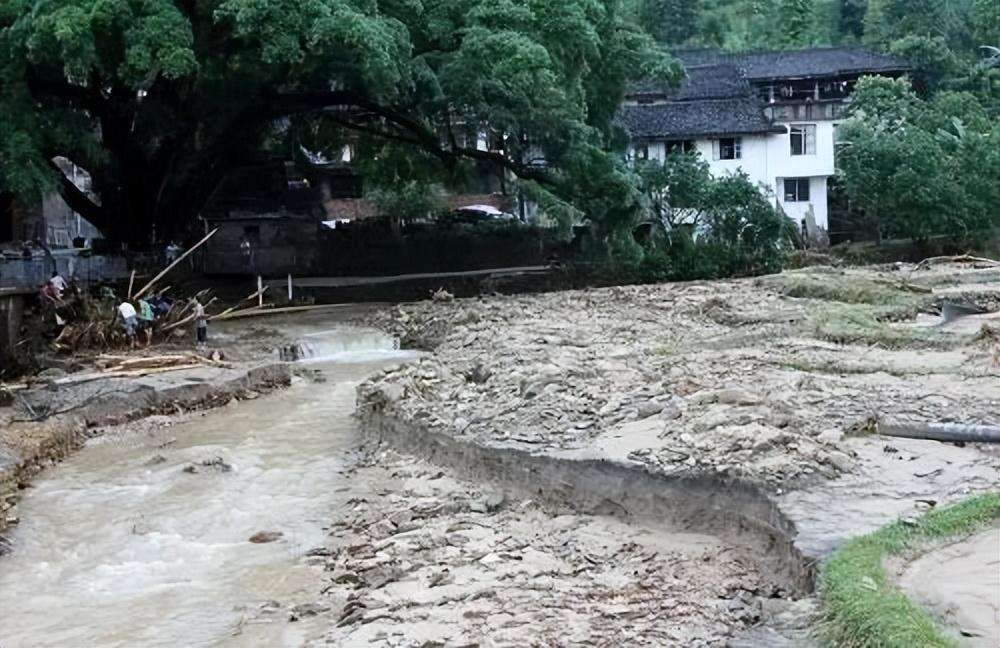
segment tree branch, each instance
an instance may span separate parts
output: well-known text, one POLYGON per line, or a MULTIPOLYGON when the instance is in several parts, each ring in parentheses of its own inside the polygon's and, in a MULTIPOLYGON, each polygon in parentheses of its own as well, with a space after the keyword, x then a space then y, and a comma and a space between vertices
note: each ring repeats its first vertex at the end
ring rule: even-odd
POLYGON ((59 192, 66 203, 72 210, 79 214, 104 233, 108 224, 107 214, 103 208, 95 203, 71 181, 59 167, 50 159, 47 164, 57 176, 59 183, 59 192))
MULTIPOLYGON (((462 157, 492 162, 516 174, 521 178, 551 185, 555 181, 546 170, 538 167, 522 164, 499 153, 463 147, 444 148, 437 133, 422 123, 398 110, 375 103, 357 92, 347 90, 299 93, 275 95, 269 100, 271 110, 277 111, 273 118, 334 106, 355 107, 371 113, 412 134, 414 137, 401 140, 423 148, 447 164, 452 164, 462 157)), ((398 140, 405 136, 399 135, 393 137, 398 140)))

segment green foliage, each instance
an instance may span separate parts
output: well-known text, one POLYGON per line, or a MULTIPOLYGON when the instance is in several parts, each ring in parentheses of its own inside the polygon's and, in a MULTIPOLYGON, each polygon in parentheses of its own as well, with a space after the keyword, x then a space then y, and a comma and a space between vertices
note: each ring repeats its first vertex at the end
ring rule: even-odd
POLYGON ((951 506, 936 509, 926 514, 913 525, 896 522, 868 535, 852 540, 836 551, 824 566, 820 582, 820 592, 825 620, 823 627, 825 638, 830 645, 849 647, 876 646, 887 648, 910 648, 914 646, 949 648, 956 645, 955 641, 944 634, 922 608, 908 599, 886 576, 883 561, 889 555, 898 555, 938 540, 975 532, 1000 519, 1000 493, 993 492, 973 497, 951 506))
POLYGON ((838 16, 839 20, 838 27, 838 36, 844 40, 860 40, 864 32, 864 20, 865 14, 868 8, 868 0, 838 0, 839 8, 838 16))
POLYGON ((444 203, 442 193, 438 187, 411 180, 393 185, 376 188, 366 191, 366 198, 373 203, 381 216, 385 216, 396 222, 412 220, 429 216, 444 209, 444 203))
POLYGON ((852 117, 841 126, 841 138, 845 145, 839 156, 839 165, 846 189, 853 202, 878 223, 885 234, 923 241, 934 235, 948 235, 960 239, 997 224, 1000 217, 995 208, 1000 170, 995 144, 1000 140, 1000 125, 987 117, 972 95, 951 93, 929 102, 921 101, 908 87, 906 81, 872 77, 859 81, 851 108, 852 117))
POLYGON ((470 162, 488 163, 545 186, 553 197, 589 212, 590 205, 574 202, 582 180, 624 195, 623 176, 607 150, 612 133, 611 120, 630 78, 676 79, 678 69, 626 15, 621 0, 427 0, 423 2, 347 0, 7 0, 0 4, 0 175, 0 186, 25 194, 49 190, 59 178, 48 160, 62 154, 91 172, 101 204, 75 194, 76 208, 112 236, 141 243, 154 228, 162 237, 192 221, 232 165, 253 157, 263 144, 282 141, 336 158, 347 140, 369 155, 366 166, 395 165, 403 147, 421 151, 429 174, 452 183, 470 162), (488 123, 495 148, 482 152, 469 143, 488 123), (275 123, 294 130, 294 138, 274 138, 275 123), (392 157, 378 153, 386 141, 397 146, 392 157), (543 169, 532 161, 541 155, 548 162, 543 169))
POLYGON ((698 24, 701 7, 701 0, 640 0, 639 9, 639 18, 642 25, 656 40, 664 44, 673 45, 685 43, 695 36, 698 31, 698 24))
POLYGON ((812 0, 781 0, 779 4, 779 12, 785 43, 792 46, 806 45, 811 39, 813 28, 814 7, 812 0))
POLYGON ((994 0, 973 0, 972 15, 972 27, 973 35, 977 45, 991 45, 1000 48, 1000 4, 994 0))
POLYGON ((889 49, 892 54, 907 62, 911 68, 910 76, 917 91, 922 95, 928 96, 943 86, 948 79, 955 75, 959 68, 959 61, 948 47, 944 38, 939 36, 932 37, 916 35, 910 35, 893 42, 889 49))
POLYGON ((676 153, 669 156, 664 163, 648 162, 639 168, 645 210, 653 226, 653 233, 643 246, 637 246, 632 238, 616 240, 610 248, 611 257, 620 274, 633 281, 678 280, 760 274, 780 270, 790 225, 745 174, 739 173, 712 178, 706 163, 697 155, 676 153))

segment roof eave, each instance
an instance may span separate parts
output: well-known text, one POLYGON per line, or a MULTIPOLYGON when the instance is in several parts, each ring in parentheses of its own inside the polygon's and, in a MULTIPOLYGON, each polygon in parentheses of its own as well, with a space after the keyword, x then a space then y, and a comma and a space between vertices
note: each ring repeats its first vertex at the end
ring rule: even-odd
POLYGON ((746 76, 747 80, 751 83, 756 83, 774 81, 792 81, 825 78, 829 77, 838 76, 856 75, 861 76, 869 74, 877 75, 881 74, 904 73, 911 71, 909 67, 895 67, 893 68, 873 69, 869 68, 850 70, 839 70, 834 72, 818 75, 799 75, 795 76, 791 75, 763 76, 746 76))

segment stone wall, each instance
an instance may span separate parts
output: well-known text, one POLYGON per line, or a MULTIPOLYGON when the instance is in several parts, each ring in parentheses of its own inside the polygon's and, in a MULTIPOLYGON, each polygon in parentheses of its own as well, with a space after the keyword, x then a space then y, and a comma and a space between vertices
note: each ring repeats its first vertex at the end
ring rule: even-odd
POLYGON ((53 270, 53 260, 57 271, 66 279, 74 278, 83 285, 99 282, 127 278, 129 274, 126 259, 120 256, 102 255, 82 256, 75 253, 57 253, 51 258, 35 255, 31 260, 0 258, 0 287, 10 287, 41 286, 49 279, 53 270))

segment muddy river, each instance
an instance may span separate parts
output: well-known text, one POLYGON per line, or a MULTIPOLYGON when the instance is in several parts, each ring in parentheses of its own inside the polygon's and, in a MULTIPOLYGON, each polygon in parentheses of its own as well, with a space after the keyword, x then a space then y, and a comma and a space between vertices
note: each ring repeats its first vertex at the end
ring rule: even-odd
MULTIPOLYGON (((325 383, 298 379, 283 393, 237 403, 177 423, 146 424, 120 429, 90 440, 83 449, 36 481, 19 505, 22 522, 12 535, 13 551, 0 565, 0 647, 11 648, 47 646, 248 645, 242 622, 265 600, 312 600, 316 582, 302 556, 325 541, 327 524, 344 488, 342 472, 358 442, 352 417, 355 384, 376 369, 408 357, 394 349, 393 339, 375 333, 335 330, 311 334, 304 348, 312 369, 321 370, 325 383), (259 531, 281 531, 282 541, 262 544, 247 541, 259 531)), ((280 623, 269 637, 256 630, 258 645, 302 645, 309 625, 280 623)))

